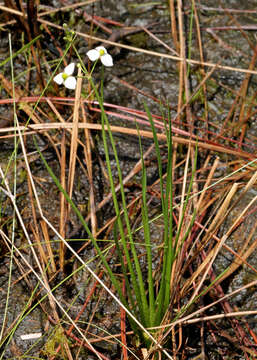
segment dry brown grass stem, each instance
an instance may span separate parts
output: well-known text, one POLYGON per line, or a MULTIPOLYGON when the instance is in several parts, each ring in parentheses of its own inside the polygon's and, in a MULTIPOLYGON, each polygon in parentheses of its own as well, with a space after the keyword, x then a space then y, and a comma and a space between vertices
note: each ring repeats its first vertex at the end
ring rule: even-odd
POLYGON ((50 275, 56 272, 57 270, 54 257, 53 250, 51 246, 50 239, 47 226, 44 220, 40 220, 40 223, 43 235, 46 248, 48 256, 47 257, 47 266, 50 261, 50 266, 48 267, 48 271, 50 275))
POLYGON ((0 5, 0 10, 2 10, 8 13, 19 16, 24 17, 24 13, 21 11, 16 10, 12 8, 7 7, 2 5, 0 5))
MULTIPOLYGON (((223 247, 226 251, 230 252, 230 254, 234 256, 236 260, 234 260, 238 263, 244 264, 247 267, 257 274, 257 270, 252 266, 250 264, 246 259, 247 257, 241 255, 226 244, 224 242, 223 247)), ((206 225, 204 226, 197 221, 196 220, 196 225, 203 230, 203 231, 208 232, 208 229, 206 225)), ((222 242, 221 241, 221 239, 214 234, 213 233, 212 238, 218 243, 222 242)), ((253 227, 250 235, 249 236, 250 239, 255 228, 255 224, 254 227, 253 227)), ((200 249, 203 249, 203 246, 200 246, 200 249)), ((221 282, 218 279, 217 284, 221 282)), ((210 240, 211 242, 211 237, 210 240)))
POLYGON ((81 91, 82 81, 81 72, 81 68, 79 68, 78 72, 78 76, 76 90, 75 95, 74 110, 73 115, 72 130, 72 134, 70 148, 69 170, 68 181, 68 193, 70 198, 72 198, 73 186, 74 184, 75 170, 77 154, 78 140, 78 133, 79 113, 79 109, 81 104, 80 101, 81 91))
POLYGON ((151 37, 165 48, 176 55, 177 57, 178 55, 178 53, 168 45, 164 42, 161 40, 156 36, 149 30, 145 27, 142 27, 143 30, 151 37))
POLYGON ((219 164, 220 160, 218 157, 217 157, 214 162, 208 175, 206 181, 205 180, 204 186, 197 203, 196 208, 198 214, 200 215, 203 210, 202 206, 203 202, 203 201, 206 197, 206 193, 207 189, 210 185, 213 179, 214 174, 219 164))
MULTIPOLYGON (((40 256, 40 261, 42 265, 42 267, 47 267, 48 261, 46 252, 44 247, 43 246, 43 242, 40 237, 38 229, 38 225, 37 227, 33 227, 36 226, 33 224, 34 226, 30 226, 30 231, 32 232, 35 242, 38 253, 39 258, 40 256)), ((37 223, 36 224, 37 226, 37 223)))
POLYGON ((31 208, 33 223, 30 224, 30 229, 34 235, 35 241, 37 245, 42 266, 42 267, 47 266, 48 263, 46 253, 41 240, 40 231, 40 225, 39 225, 37 216, 36 207, 34 201, 32 186, 29 175, 28 177, 27 175, 27 181, 29 197, 30 204, 31 208))
POLYGON ((191 324, 196 323, 201 321, 216 320, 226 318, 248 316, 257 314, 257 310, 250 310, 246 311, 242 311, 227 313, 218 314, 209 316, 205 316, 193 319, 191 319, 183 321, 183 324, 191 324))
POLYGON ((3 23, 0 23, 0 26, 2 30, 6 30, 3 28, 6 26, 12 25, 16 23, 16 20, 9 20, 11 21, 7 21, 3 23))
POLYGON ((178 40, 178 36, 176 22, 177 22, 176 18, 176 14, 174 0, 169 0, 170 17, 171 25, 171 33, 173 42, 177 52, 178 54, 180 50, 180 48, 178 40))
MULTIPOLYGON (((38 16, 42 16, 54 14, 54 13, 59 12, 65 11, 71 9, 75 9, 86 5, 91 4, 99 0, 88 0, 82 2, 66 6, 45 11, 40 11, 42 12, 38 13, 38 16)), ((20 16, 25 18, 27 17, 25 13, 24 15, 24 12, 17 10, 14 9, 6 6, 0 5, 0 10, 4 10, 3 11, 11 14, 20 16)))
MULTIPOLYGON (((60 176, 60 182, 62 187, 66 192, 66 141, 65 130, 62 135, 61 145, 61 149, 60 176)), ((60 192, 60 209, 59 230, 60 234, 64 239, 66 236, 66 230, 67 210, 67 206, 65 197, 63 193, 64 192, 60 192)), ((65 246, 63 242, 60 242, 59 251, 59 255, 60 267, 62 271, 64 270, 65 256, 65 246)))
POLYGON ((185 107, 187 126, 188 124, 190 134, 193 134, 193 121, 189 101, 190 96, 189 91, 189 82, 187 69, 186 52, 186 41, 184 31, 184 25, 183 6, 182 1, 178 0, 177 3, 178 25, 179 40, 180 52, 180 58, 184 60, 179 63, 179 85, 180 97, 179 102, 180 100, 180 105, 178 108, 178 114, 183 102, 184 102, 182 97, 183 93, 185 97, 186 109, 185 107))
POLYGON ((45 11, 40 12, 38 15, 39 16, 51 15, 57 12, 61 12, 69 10, 73 10, 83 6, 91 4, 96 2, 100 0, 85 0, 87 1, 78 2, 74 4, 70 4, 66 6, 60 7, 45 11))
MULTIPOLYGON (((257 284, 257 280, 255 280, 227 294, 215 301, 201 308, 200 308, 194 312, 171 323, 158 326, 157 327, 149 328, 149 330, 157 329, 161 329, 173 327, 181 323, 182 324, 190 320, 193 321, 201 321, 202 318, 198 316, 210 308, 215 306, 220 303, 223 302, 228 299, 231 298, 237 294, 251 287, 255 287, 257 284), (197 318, 195 319, 192 318, 197 318)), ((243 314, 249 311, 238 312, 238 314, 243 314)), ((229 315, 227 314, 220 314, 221 317, 229 315)), ((166 337, 168 333, 164 335, 166 337)))
POLYGON ((240 194, 234 203, 233 208, 236 204, 240 203, 239 202, 242 198, 257 182, 257 171, 255 171, 253 175, 252 175, 247 183, 242 190, 240 194))
MULTIPOLYGON (((216 214, 209 227, 209 233, 211 233, 215 231, 219 226, 219 224, 223 222, 225 218, 227 210, 231 202, 231 201, 234 197, 239 186, 239 184, 238 183, 234 183, 228 194, 223 202, 220 206, 216 213, 216 214)), ((203 242, 205 242, 204 239, 203 242)))
MULTIPOLYGON (((229 230, 222 238, 206 256, 204 260, 194 273, 193 273, 188 281, 186 281, 181 292, 184 293, 185 289, 190 287, 198 277, 201 274, 200 280, 196 288, 189 301, 189 303, 193 302, 193 301, 197 296, 211 268, 213 263, 226 240, 230 234, 229 230)), ((203 238, 202 243, 204 244, 208 243, 217 230, 217 229, 220 224, 224 219, 226 217, 226 213, 231 201, 235 195, 238 188, 238 184, 233 184, 229 192, 224 201, 210 225, 203 238)))
MULTIPOLYGON (((255 155, 240 150, 236 150, 219 145, 213 144, 211 143, 192 140, 176 136, 173 136, 172 139, 173 143, 188 145, 202 149, 206 149, 208 150, 225 154, 230 154, 239 157, 251 160, 256 159, 255 155)), ((40 131, 46 132, 55 129, 72 129, 74 125, 71 123, 64 122, 66 123, 53 123, 37 124, 33 124, 26 126, 20 126, 21 130, 27 135, 40 131), (32 133, 31 130, 35 130, 32 133)), ((110 126, 111 131, 128 135, 138 136, 139 133, 141 137, 149 138, 153 139, 153 135, 151 131, 141 130, 134 129, 117 126, 110 126)), ((76 125, 79 128, 83 129, 87 128, 88 129, 101 131, 103 127, 99 124, 84 123, 80 123, 76 125)), ((14 132, 15 128, 13 126, 8 128, 0 129, 0 133, 14 132)), ((160 141, 166 141, 166 135, 158 133, 157 136, 160 141)), ((106 126, 105 128, 106 132, 108 130, 106 126)))
MULTIPOLYGON (((184 61, 189 64, 196 65, 204 66, 218 69, 236 72, 247 73, 257 75, 257 71, 248 69, 238 68, 207 62, 203 62, 196 60, 190 59, 186 59, 179 57, 167 54, 152 51, 123 44, 111 41, 104 39, 79 32, 75 31, 77 35, 96 42, 104 43, 121 48, 124 48, 131 51, 137 52, 151 56, 155 56, 182 62, 184 61)), ((40 18, 38 21, 49 26, 56 28, 60 30, 64 31, 64 28, 51 22, 44 20, 40 18)))
MULTIPOLYGON (((198 44, 199 52, 200 59, 203 64, 204 62, 204 55, 202 42, 200 26, 199 19, 195 2, 195 0, 192 0, 192 2, 194 14, 195 23, 197 35, 198 44)), ((204 106, 205 111, 204 115, 205 119, 205 122, 206 130, 208 130, 208 110, 207 93, 207 89, 205 81, 204 81, 202 85, 204 106)), ((204 67, 202 67, 201 71, 204 78, 206 76, 204 67)))
MULTIPOLYGON (((182 222, 183 213, 184 209, 185 198, 187 194, 187 190, 188 176, 189 166, 191 155, 192 148, 189 145, 188 149, 184 168, 183 179, 181 195, 181 199, 179 209, 179 213, 178 224, 181 224, 182 222)), ((178 240, 178 248, 180 248, 182 239, 184 236, 188 224, 186 220, 183 223, 181 231, 180 237, 178 240)), ((186 210, 185 217, 186 219, 187 217, 187 212, 186 210)), ((190 206, 190 204, 188 204, 188 209, 190 206)), ((198 192, 194 193, 197 194, 198 192)))

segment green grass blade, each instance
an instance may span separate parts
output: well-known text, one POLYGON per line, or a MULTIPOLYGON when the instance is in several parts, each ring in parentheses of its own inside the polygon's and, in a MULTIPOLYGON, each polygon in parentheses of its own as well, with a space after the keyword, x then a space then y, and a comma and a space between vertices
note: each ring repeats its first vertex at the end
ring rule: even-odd
MULTIPOLYGON (((118 231, 117 227, 119 227, 119 225, 116 220, 114 225, 113 234, 116 248, 121 265, 122 273, 125 279, 126 291, 128 295, 133 313, 136 314, 137 312, 137 308, 133 298, 133 294, 132 293, 131 288, 127 274, 128 272, 127 266, 125 264, 123 254, 120 247, 120 243, 118 239, 118 231)), ((119 218, 120 220, 120 215, 119 218)))
POLYGON ((155 310, 154 282, 153 280, 152 265, 152 247, 150 231, 148 211, 146 193, 147 195, 147 181, 146 170, 144 162, 142 146, 140 134, 138 136, 140 149, 140 153, 142 165, 142 219, 144 231, 144 235, 146 250, 147 257, 148 279, 148 286, 149 308, 149 326, 154 326, 155 310))
POLYGON ((0 67, 4 66, 6 64, 12 59, 12 60, 20 54, 25 51, 35 42, 43 35, 40 35, 38 36, 25 45, 20 49, 16 52, 11 54, 11 56, 10 56, 0 63, 0 67))
POLYGON ((170 284, 172 268, 173 263, 175 259, 175 254, 173 250, 173 190, 172 167, 172 134, 170 114, 169 112, 168 116, 169 128, 165 125, 166 134, 167 140, 168 153, 167 166, 166 189, 165 206, 165 215, 164 219, 165 225, 165 235, 164 239, 165 253, 165 265, 163 271, 163 276, 165 284, 164 287, 163 311, 161 314, 159 321, 163 320, 161 319, 169 305, 170 299, 170 284))

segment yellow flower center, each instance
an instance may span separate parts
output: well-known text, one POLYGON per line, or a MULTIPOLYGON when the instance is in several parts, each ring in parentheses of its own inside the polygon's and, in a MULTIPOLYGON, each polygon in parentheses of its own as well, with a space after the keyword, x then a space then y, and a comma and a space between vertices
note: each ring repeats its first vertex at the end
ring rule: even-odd
POLYGON ((102 49, 100 50, 99 51, 100 56, 103 56, 105 53, 106 52, 102 49))
POLYGON ((65 73, 63 73, 62 76, 63 80, 65 80, 70 76, 65 73))

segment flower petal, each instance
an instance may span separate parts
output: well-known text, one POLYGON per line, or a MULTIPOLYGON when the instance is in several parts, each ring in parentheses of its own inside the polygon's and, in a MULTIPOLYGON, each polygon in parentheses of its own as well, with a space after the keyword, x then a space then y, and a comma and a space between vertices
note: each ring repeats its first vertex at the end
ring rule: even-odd
POLYGON ((105 55, 101 56, 101 60, 102 64, 106 66, 106 67, 110 67, 113 66, 113 60, 111 55, 106 53, 105 55))
POLYGON ((76 78, 72 76, 69 76, 64 82, 64 86, 69 89, 74 90, 76 87, 76 78))
POLYGON ((62 77, 63 73, 60 73, 54 77, 53 80, 59 85, 63 84, 64 79, 63 81, 63 75, 62 77))
POLYGON ((91 61, 97 61, 95 60, 99 59, 100 55, 99 51, 95 50, 97 49, 91 49, 93 50, 89 50, 86 54, 88 56, 91 61))
POLYGON ((107 55, 107 51, 106 48, 102 46, 100 46, 96 47, 95 51, 96 49, 100 54, 100 51, 103 51, 105 55, 106 53, 107 55))
POLYGON ((73 63, 69 64, 68 66, 66 66, 64 70, 65 74, 70 75, 72 75, 74 71, 75 67, 75 63, 73 63))

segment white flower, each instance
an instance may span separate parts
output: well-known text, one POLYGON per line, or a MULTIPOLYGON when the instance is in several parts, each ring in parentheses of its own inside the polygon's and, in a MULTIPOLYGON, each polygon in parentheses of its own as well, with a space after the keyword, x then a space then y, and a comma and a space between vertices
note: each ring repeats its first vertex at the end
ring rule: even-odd
POLYGON ((107 53, 107 51, 104 46, 100 46, 88 51, 87 54, 87 55, 91 61, 95 61, 99 59, 99 57, 103 65, 107 66, 105 67, 109 67, 113 66, 113 60, 111 55, 107 53))
POLYGON ((76 78, 70 75, 74 74, 73 73, 75 68, 75 63, 72 63, 65 67, 64 72, 62 72, 55 76, 53 80, 59 85, 65 84, 64 85, 65 87, 69 89, 74 90, 76 87, 76 78))

